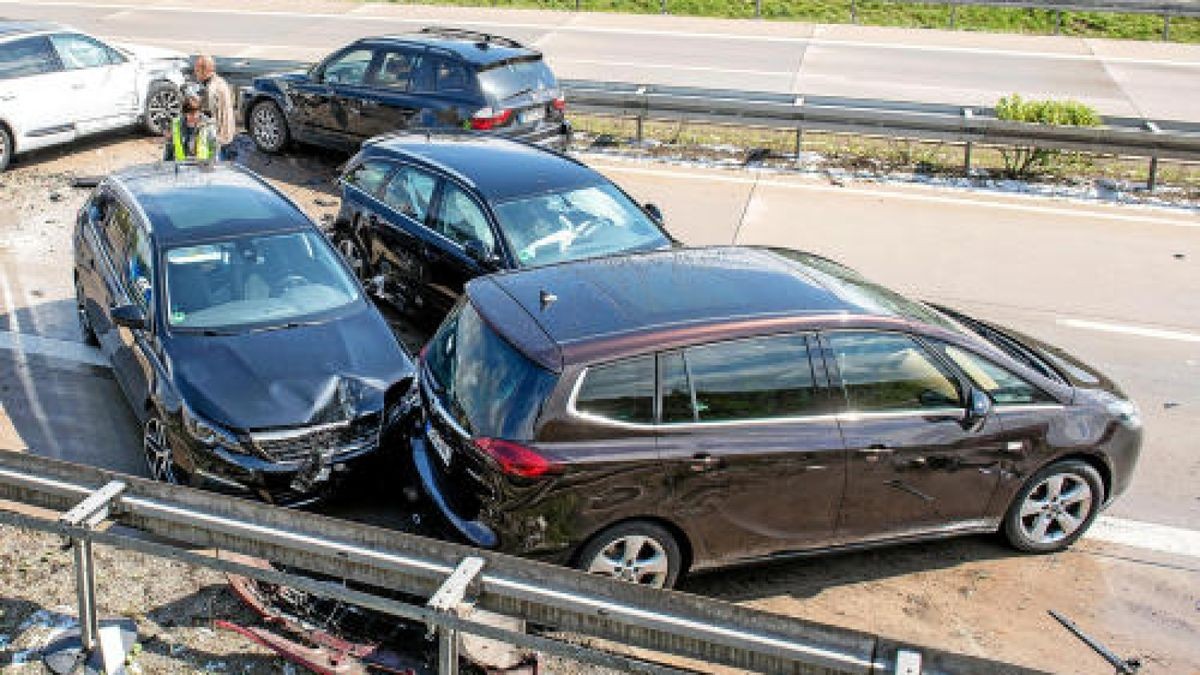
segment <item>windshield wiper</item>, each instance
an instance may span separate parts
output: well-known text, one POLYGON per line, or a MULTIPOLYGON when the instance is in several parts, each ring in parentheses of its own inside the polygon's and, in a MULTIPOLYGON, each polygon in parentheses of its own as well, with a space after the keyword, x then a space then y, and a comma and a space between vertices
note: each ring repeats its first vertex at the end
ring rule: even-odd
POLYGON ((527 87, 510 94, 506 95, 502 100, 508 100, 530 93, 534 91, 534 87, 527 87))
POLYGON ((251 332, 266 332, 280 330, 284 330, 310 326, 318 325, 322 322, 316 321, 290 321, 284 323, 252 329, 251 332))

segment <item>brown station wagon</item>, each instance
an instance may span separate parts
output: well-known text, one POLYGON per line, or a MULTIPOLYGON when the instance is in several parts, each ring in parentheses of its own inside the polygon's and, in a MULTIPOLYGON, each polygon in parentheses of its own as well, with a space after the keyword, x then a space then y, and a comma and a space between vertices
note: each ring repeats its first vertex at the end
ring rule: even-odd
POLYGON ((423 415, 411 425, 413 459, 424 489, 459 534, 475 545, 576 566, 580 569, 655 586, 671 586, 688 569, 863 546, 1000 530, 1018 550, 1041 552, 1062 550, 1082 535, 1101 509, 1129 485, 1143 435, 1137 410, 1111 381, 1059 350, 1000 327, 904 298, 827 259, 794 251, 730 247, 663 251, 556 265, 475 279, 430 343, 419 367, 423 415))

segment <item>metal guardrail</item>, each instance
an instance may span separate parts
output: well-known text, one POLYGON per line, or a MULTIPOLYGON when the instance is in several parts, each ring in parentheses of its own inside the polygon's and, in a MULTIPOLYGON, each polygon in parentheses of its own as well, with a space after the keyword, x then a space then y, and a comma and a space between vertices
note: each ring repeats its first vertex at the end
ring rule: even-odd
POLYGON ((67 511, 56 520, 0 509, 0 521, 69 537, 75 550, 84 650, 98 648, 94 580, 90 556, 92 543, 123 547, 304 590, 437 627, 442 647, 442 673, 456 672, 457 659, 451 657, 460 631, 629 672, 670 673, 689 672, 536 635, 515 632, 460 618, 445 606, 470 594, 476 607, 564 631, 711 664, 768 673, 1033 673, 1018 666, 904 644, 866 633, 828 626, 677 592, 655 590, 571 570, 384 529, 132 477, 90 467, 18 453, 0 452, 0 498, 27 507, 67 511), (188 546, 240 553, 433 601, 424 606, 407 604, 300 576, 284 574, 194 552, 188 546), (119 528, 96 529, 106 519, 156 537, 132 536, 119 528))
MULTIPOLYGON (((797 132, 797 153, 804 131, 813 131, 945 141, 965 145, 964 167, 969 171, 973 144, 1009 147, 1027 146, 1148 158, 1151 162, 1149 186, 1154 188, 1158 160, 1200 161, 1200 123, 1105 116, 1102 127, 1082 127, 1044 125, 998 120, 992 108, 894 101, 581 80, 561 80, 572 110, 636 119, 639 141, 645 119, 663 119, 793 129, 797 132)), ((298 61, 218 58, 218 69, 234 83, 245 84, 260 74, 307 68, 310 64, 298 61)))

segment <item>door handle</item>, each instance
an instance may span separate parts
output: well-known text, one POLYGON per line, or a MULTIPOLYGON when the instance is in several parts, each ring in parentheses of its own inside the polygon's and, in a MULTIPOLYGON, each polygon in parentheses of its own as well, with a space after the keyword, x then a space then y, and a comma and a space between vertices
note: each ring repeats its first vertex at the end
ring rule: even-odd
POLYGON ((888 456, 894 453, 894 449, 882 444, 873 444, 869 446, 858 450, 857 454, 862 457, 867 462, 873 463, 878 462, 881 457, 888 456))
POLYGON ((723 461, 719 458, 706 453, 701 453, 693 456, 690 466, 691 470, 696 473, 704 473, 719 468, 723 465, 723 461))

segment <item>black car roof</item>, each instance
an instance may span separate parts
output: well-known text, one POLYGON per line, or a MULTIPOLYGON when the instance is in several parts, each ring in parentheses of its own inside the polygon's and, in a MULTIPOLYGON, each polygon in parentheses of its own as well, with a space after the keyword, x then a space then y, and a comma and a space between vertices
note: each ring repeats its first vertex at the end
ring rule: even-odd
POLYGON ((60 30, 64 28, 61 24, 41 21, 0 20, 0 39, 14 37, 29 34, 60 30))
POLYGON ((406 133, 382 137, 364 144, 363 157, 403 155, 406 159, 423 162, 457 176, 477 189, 490 201, 501 201, 515 197, 606 182, 603 176, 585 165, 570 158, 540 147, 496 136, 465 133, 453 134, 435 134, 406 133))
POLYGON ((237 165, 218 163, 212 164, 160 162, 127 168, 110 175, 107 181, 134 202, 149 224, 160 244, 166 245, 216 239, 247 232, 261 233, 292 230, 313 225, 306 215, 291 201, 254 173, 237 165))
POLYGON ((388 46, 411 45, 438 48, 449 52, 470 63, 483 68, 508 61, 541 57, 540 52, 508 39, 482 33, 453 29, 443 29, 431 28, 424 32, 377 36, 360 39, 354 44, 384 45, 388 46))
POLYGON ((696 341, 696 336, 727 337, 739 327, 752 331, 800 318, 821 323, 856 317, 870 317, 886 323, 908 324, 914 321, 949 329, 953 325, 931 309, 869 281, 846 267, 815 255, 789 250, 743 247, 707 247, 607 257, 496 274, 469 282, 466 290, 477 310, 522 352, 555 371, 564 364, 663 348, 665 335, 696 341), (497 290, 513 299, 541 330, 530 331, 526 318, 491 309, 505 304, 479 302, 478 298, 495 295, 497 290))

